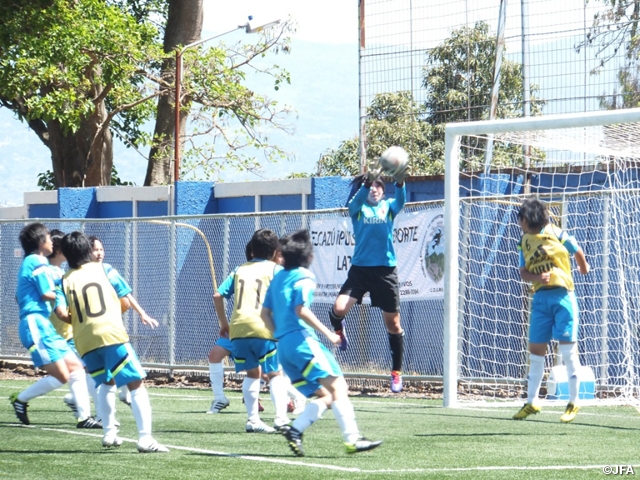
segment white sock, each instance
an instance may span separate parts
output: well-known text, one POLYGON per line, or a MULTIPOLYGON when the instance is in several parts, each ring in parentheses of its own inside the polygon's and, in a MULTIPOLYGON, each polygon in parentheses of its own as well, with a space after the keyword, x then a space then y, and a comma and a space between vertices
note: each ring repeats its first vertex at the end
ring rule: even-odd
POLYGON ((152 411, 149 398, 148 393, 144 385, 142 385, 136 389, 130 392, 131 394, 132 411, 138 429, 139 441, 141 441, 147 437, 151 437, 152 429, 152 411))
POLYGON ((103 435, 114 436, 119 432, 115 425, 116 397, 117 388, 115 385, 101 384, 97 390, 97 395, 99 399, 96 405, 96 413, 102 421, 103 427, 103 435))
POLYGON ((130 391, 126 385, 121 387, 118 393, 118 395, 120 400, 126 403, 132 403, 130 391))
POLYGON ((209 373, 213 395, 215 400, 222 400, 226 398, 224 394, 224 368, 222 363, 209 363, 209 373))
POLYGON ((245 402, 245 405, 249 420, 254 423, 260 420, 259 416, 258 405, 260 386, 260 379, 256 378, 256 379, 245 377, 242 386, 243 397, 245 402))
POLYGON ((559 349, 566 367, 569 387, 569 402, 577 405, 579 398, 579 380, 577 373, 580 366, 579 356, 578 355, 575 348, 575 344, 560 344, 559 349))
POLYGON ((73 395, 77 410, 78 421, 82 421, 91 416, 91 411, 89 395, 87 390, 86 375, 84 369, 79 369, 70 372, 69 379, 69 389, 73 395))
POLYGON ((42 378, 19 393, 17 399, 21 402, 25 403, 32 399, 46 394, 61 387, 64 384, 52 376, 47 376, 42 378))
POLYGON ((317 399, 307 403, 304 411, 296 418, 292 424, 292 427, 301 432, 302 432, 310 426, 316 421, 321 418, 327 408, 326 404, 322 401, 317 399))
POLYGON ((274 423, 281 425, 288 424, 290 421, 287 415, 288 396, 286 389, 286 379, 281 375, 276 375, 270 379, 269 384, 271 399, 275 408, 275 418, 274 423))
POLYGON ((352 404, 348 398, 346 398, 339 401, 334 401, 331 407, 341 430, 344 442, 349 443, 355 443, 360 437, 359 430, 356 421, 354 409, 352 404))
POLYGON ((539 392, 544 372, 544 364, 545 358, 542 356, 530 354, 530 358, 529 373, 527 379, 527 401, 532 404, 536 404, 538 400, 539 392))
POLYGON ((287 386, 286 389, 288 396, 296 401, 301 401, 306 402, 306 397, 295 388, 292 384, 289 378, 285 375, 282 376, 285 380, 287 386))
POLYGON ((89 395, 93 401, 96 413, 99 419, 100 417, 98 413, 98 409, 99 399, 98 395, 97 388, 93 379, 90 374, 85 374, 85 378, 89 395))

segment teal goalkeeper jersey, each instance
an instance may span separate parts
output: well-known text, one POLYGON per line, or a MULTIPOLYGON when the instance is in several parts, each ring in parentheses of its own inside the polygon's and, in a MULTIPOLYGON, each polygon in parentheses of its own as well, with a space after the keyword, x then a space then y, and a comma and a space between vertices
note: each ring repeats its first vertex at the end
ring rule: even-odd
POLYGON ((397 263, 393 241, 393 226, 395 218, 400 213, 405 203, 406 191, 404 183, 402 187, 395 186, 395 199, 383 199, 376 205, 371 205, 366 202, 370 190, 363 185, 349 202, 348 207, 353 226, 354 234, 356 242, 351 263, 356 266, 382 266, 395 267, 397 263))

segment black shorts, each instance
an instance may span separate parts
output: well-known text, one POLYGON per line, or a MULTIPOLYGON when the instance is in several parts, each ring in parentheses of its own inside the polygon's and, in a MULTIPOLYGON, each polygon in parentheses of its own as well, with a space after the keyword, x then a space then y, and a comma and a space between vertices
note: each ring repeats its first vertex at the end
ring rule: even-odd
POLYGON ((400 301, 398 277, 396 267, 386 267, 382 266, 368 267, 364 267, 352 265, 349 270, 347 279, 340 291, 340 295, 345 294, 353 298, 357 299, 358 303, 362 303, 362 297, 366 292, 370 292, 371 302, 372 306, 380 308, 384 312, 392 313, 399 312, 400 308, 400 301))

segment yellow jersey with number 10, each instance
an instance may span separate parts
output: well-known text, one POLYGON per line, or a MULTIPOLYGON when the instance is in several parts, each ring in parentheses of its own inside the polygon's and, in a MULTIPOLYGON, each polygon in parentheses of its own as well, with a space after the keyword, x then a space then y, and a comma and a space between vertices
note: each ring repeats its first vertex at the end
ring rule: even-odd
POLYGON ((91 262, 76 269, 70 270, 64 276, 62 285, 67 300, 72 321, 74 340, 76 348, 81 356, 100 347, 125 343, 130 341, 122 320, 120 301, 105 272, 102 264, 91 262))
POLYGON ((574 284, 571 270, 570 253, 562 242, 563 230, 550 223, 538 234, 523 234, 519 246, 523 254, 527 271, 536 274, 551 272, 549 284, 534 282, 532 288, 534 292, 542 288, 562 287, 570 291, 574 291, 574 284))

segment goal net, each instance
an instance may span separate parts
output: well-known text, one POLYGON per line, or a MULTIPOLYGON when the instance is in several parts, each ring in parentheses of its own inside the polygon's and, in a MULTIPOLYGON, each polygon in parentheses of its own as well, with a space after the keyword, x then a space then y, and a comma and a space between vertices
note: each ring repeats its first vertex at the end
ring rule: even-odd
MULTIPOLYGON (((530 304, 530 285, 520 279, 517 243, 522 235, 516 217, 522 199, 533 195, 548 203, 553 222, 574 236, 584 250, 592 271, 585 276, 579 274, 572 258, 573 273, 580 312, 578 349, 581 366, 581 399, 596 402, 636 404, 640 385, 638 367, 640 354, 638 317, 640 306, 640 186, 638 178, 640 162, 640 109, 625 110, 446 125, 445 215, 446 229, 444 404, 450 407, 460 402, 519 401, 526 395, 526 379, 528 372, 528 335, 530 304)), ((567 401, 566 372, 554 341, 548 347, 541 395, 550 400, 567 401)))

